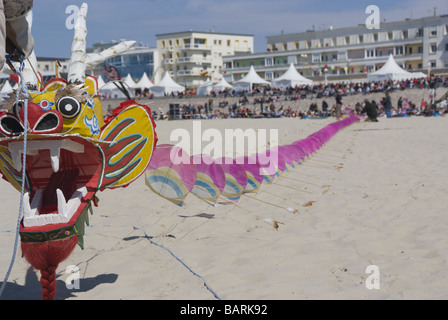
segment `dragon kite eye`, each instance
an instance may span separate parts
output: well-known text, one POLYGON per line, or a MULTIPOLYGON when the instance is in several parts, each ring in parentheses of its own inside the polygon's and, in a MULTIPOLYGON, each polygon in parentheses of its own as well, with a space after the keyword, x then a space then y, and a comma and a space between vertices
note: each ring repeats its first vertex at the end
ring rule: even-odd
POLYGON ((12 112, 17 116, 19 116, 19 112, 24 105, 24 101, 23 100, 19 100, 15 102, 12 107, 12 112))
POLYGON ((68 118, 72 118, 74 117, 80 112, 81 108, 79 101, 72 97, 63 97, 58 101, 57 106, 57 110, 61 113, 63 117, 68 118))

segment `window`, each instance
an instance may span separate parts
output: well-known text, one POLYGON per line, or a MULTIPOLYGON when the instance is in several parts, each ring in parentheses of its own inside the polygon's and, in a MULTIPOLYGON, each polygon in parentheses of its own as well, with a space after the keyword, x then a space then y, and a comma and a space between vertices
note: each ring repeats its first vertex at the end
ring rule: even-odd
POLYGON ((437 65, 435 60, 431 60, 430 63, 431 67, 434 68, 437 66, 437 65))
POLYGON ((374 42, 378 42, 378 38, 379 39, 378 33, 374 33, 373 36, 373 40, 374 42))
POLYGON ((388 40, 393 40, 393 32, 388 32, 387 34, 388 40))
POLYGON ((311 46, 311 40, 307 40, 306 44, 306 48, 309 48, 307 49, 311 48, 312 44, 311 46))
POLYGON ((403 46, 396 46, 395 49, 395 54, 398 55, 403 55, 403 46))
POLYGON ((230 47, 231 45, 231 40, 227 40, 227 46, 230 47))
POLYGON ((364 41, 364 36, 363 35, 359 35, 358 37, 359 43, 363 43, 364 41))
POLYGON ((416 32, 416 37, 423 37, 423 28, 418 28, 416 32))
POLYGON ((374 57, 374 51, 373 49, 370 49, 366 50, 366 57, 374 57))
POLYGON ((433 37, 437 36, 437 27, 432 27, 430 31, 430 36, 433 37))
POLYGON ((161 44, 162 49, 166 48, 165 47, 165 41, 162 41, 161 44))
POLYGON ((430 46, 430 53, 436 53, 437 51, 437 43, 431 43, 430 46))
POLYGON ((272 58, 266 58, 265 61, 265 65, 268 66, 272 66, 273 60, 272 62, 272 58))
POLYGON ((448 34, 448 24, 446 25, 445 26, 445 34, 448 34))
POLYGON ((350 44, 350 36, 346 36, 345 39, 345 44, 348 45, 350 44))
POLYGON ((445 46, 445 51, 448 51, 448 43, 446 43, 445 46))
POLYGON ((287 43, 282 43, 282 50, 285 51, 289 48, 288 47, 287 43))
POLYGON ((412 55, 413 51, 413 49, 414 48, 410 47, 408 49, 408 54, 411 55, 412 55))
POLYGON ((423 53, 423 46, 418 46, 418 53, 421 54, 423 53))
POLYGON ((408 39, 408 30, 403 30, 402 33, 403 39, 408 39))

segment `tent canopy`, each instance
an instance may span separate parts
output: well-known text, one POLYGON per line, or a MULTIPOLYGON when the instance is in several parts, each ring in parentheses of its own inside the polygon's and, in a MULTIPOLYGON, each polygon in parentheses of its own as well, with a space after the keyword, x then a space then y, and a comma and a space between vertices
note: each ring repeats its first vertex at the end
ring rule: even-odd
POLYGON ((279 77, 273 80, 272 83, 272 87, 277 88, 279 88, 283 89, 287 87, 294 87, 297 85, 312 85, 313 81, 302 76, 295 68, 293 63, 291 63, 290 66, 286 72, 279 77))
POLYGON ((166 94, 176 93, 179 92, 184 92, 186 88, 176 83, 170 76, 168 72, 165 72, 165 73, 163 77, 159 83, 149 88, 149 91, 156 97, 164 96, 166 94))
POLYGON ((387 62, 378 70, 372 73, 368 74, 367 79, 369 81, 377 81, 390 80, 394 81, 399 80, 405 80, 415 78, 421 78, 425 76, 423 73, 412 73, 405 70, 400 67, 396 62, 392 54, 391 54, 387 62))
POLYGON ((232 89, 232 85, 227 82, 223 77, 217 84, 213 85, 213 90, 218 91, 222 91, 228 89, 232 89))
POLYGON ((198 95, 208 95, 211 91, 213 87, 213 84, 208 78, 207 81, 203 84, 198 87, 197 92, 198 95))
POLYGON ((134 88, 136 84, 132 78, 130 74, 128 74, 125 79, 124 82, 128 87, 132 89, 134 88))
POLYGON ((254 84, 266 85, 270 85, 270 82, 267 81, 261 78, 255 71, 254 67, 252 65, 251 67, 249 73, 244 77, 238 81, 237 81, 233 84, 233 88, 235 89, 252 90, 254 84))
POLYGON ((148 77, 146 73, 147 72, 145 72, 142 77, 136 84, 134 87, 134 88, 143 89, 148 89, 154 86, 154 85, 148 77))

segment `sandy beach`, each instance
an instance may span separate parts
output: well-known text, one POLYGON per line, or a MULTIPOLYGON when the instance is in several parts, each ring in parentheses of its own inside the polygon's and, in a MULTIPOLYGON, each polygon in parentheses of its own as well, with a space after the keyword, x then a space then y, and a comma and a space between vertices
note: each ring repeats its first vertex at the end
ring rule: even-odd
MULTIPOLYGON (((220 299, 227 300, 364 299, 446 299, 448 295, 447 261, 448 253, 446 202, 448 194, 447 147, 448 117, 416 117, 387 119, 382 117, 378 123, 356 123, 342 130, 310 159, 280 178, 275 184, 263 185, 257 194, 242 197, 237 206, 221 204, 214 208, 192 195, 187 196, 187 205, 181 208, 153 193, 144 183, 144 176, 126 188, 98 193, 100 201, 86 229, 84 251, 77 247, 71 256, 58 267, 57 299, 79 299, 213 300, 218 298, 204 284, 204 279, 220 299), (80 288, 69 290, 65 282, 71 274, 65 270, 70 264, 79 267, 80 288), (366 273, 366 267, 374 265, 379 271, 379 288, 368 289, 370 273, 366 273), (203 279, 195 275, 166 250, 150 242, 145 233, 156 243, 170 250, 203 279), (276 231, 264 218, 270 218, 283 223, 276 231), (294 214, 280 207, 291 207, 300 211, 294 214)), ((231 128, 279 129, 279 144, 287 144, 303 138, 336 120, 284 119, 203 120, 202 127, 222 130, 231 128)), ((0 241, 2 248, 0 259, 1 281, 9 265, 13 249, 20 194, 2 179, 0 183, 1 214, 0 219, 0 241)), ((16 260, 2 299, 41 299, 40 277, 21 256, 19 245, 16 260)), ((170 132, 177 128, 192 129, 192 121, 156 121, 159 143, 169 143, 170 132)))

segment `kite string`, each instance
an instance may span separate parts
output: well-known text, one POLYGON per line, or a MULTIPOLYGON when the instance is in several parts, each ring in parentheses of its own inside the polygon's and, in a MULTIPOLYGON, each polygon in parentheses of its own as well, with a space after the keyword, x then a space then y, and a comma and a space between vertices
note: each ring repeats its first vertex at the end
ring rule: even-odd
POLYGON ((22 158, 22 174, 21 193, 19 209, 18 217, 17 221, 15 241, 11 261, 2 284, 0 288, 0 298, 2 295, 4 290, 15 261, 19 239, 20 226, 22 217, 23 205, 23 201, 25 185, 26 177, 26 161, 27 139, 27 135, 28 127, 27 129, 28 117, 28 100, 30 97, 28 91, 22 72, 24 66, 23 55, 22 57, 19 71, 17 72, 21 79, 19 87, 17 91, 16 98, 16 103, 18 103, 20 93, 22 93, 24 97, 24 130, 24 138, 22 158))
POLYGON ((222 300, 214 290, 210 287, 205 279, 200 275, 193 270, 184 262, 178 257, 169 249, 157 243, 150 238, 144 230, 134 226, 133 228, 136 230, 141 230, 144 234, 145 237, 150 243, 155 245, 167 251, 177 260, 196 276, 202 280, 204 284, 207 288, 218 300, 222 300))

